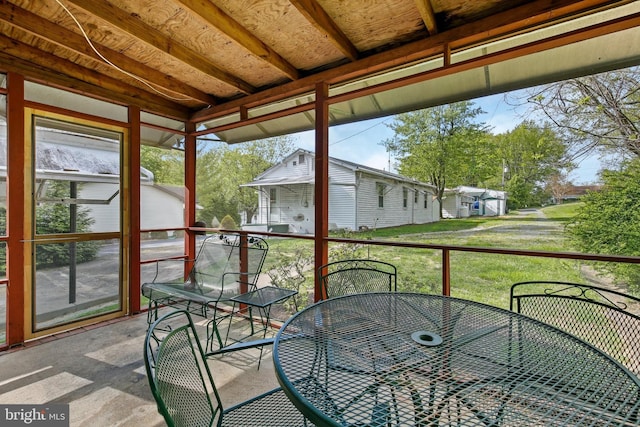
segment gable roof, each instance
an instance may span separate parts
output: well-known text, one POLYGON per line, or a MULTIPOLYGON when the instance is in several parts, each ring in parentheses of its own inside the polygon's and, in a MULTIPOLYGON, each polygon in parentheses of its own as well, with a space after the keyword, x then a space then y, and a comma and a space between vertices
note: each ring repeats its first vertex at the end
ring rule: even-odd
MULTIPOLYGON (((315 153, 311 151, 300 148, 287 156, 279 163, 268 169, 256 177, 254 181, 240 185, 244 186, 286 185, 307 183, 311 184, 315 182, 315 176, 313 173, 308 175, 298 176, 276 177, 269 177, 274 171, 281 167, 282 163, 287 163, 295 159, 300 155, 306 155, 315 158, 315 153)), ((412 185, 417 185, 431 188, 435 190, 436 187, 430 184, 422 182, 418 180, 382 170, 363 165, 357 163, 336 158, 330 156, 328 160, 332 164, 341 166, 355 172, 363 172, 381 179, 392 180, 412 185)))
POLYGON ((481 188, 461 185, 452 189, 445 190, 445 192, 450 194, 455 193, 473 197, 477 197, 482 200, 491 199, 507 199, 507 191, 496 190, 487 188, 481 188))

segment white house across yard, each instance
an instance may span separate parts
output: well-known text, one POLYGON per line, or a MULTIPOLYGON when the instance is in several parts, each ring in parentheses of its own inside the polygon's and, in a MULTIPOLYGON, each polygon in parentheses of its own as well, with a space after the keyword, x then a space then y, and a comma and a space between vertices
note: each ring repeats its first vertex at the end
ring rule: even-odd
POLYGON ((442 205, 443 207, 443 218, 463 218, 471 216, 496 216, 505 215, 507 211, 506 205, 507 201, 507 192, 503 191, 465 186, 459 186, 453 189, 449 189, 445 191, 442 205))
MULTIPOLYGON (((361 230, 439 221, 439 207, 435 195, 435 186, 396 174, 354 163, 329 157, 329 229, 361 230)), ((259 196, 259 207, 255 218, 243 218, 243 228, 256 230, 303 233, 313 233, 315 225, 314 206, 315 155, 310 151, 299 149, 259 176, 254 181, 242 185, 256 188, 259 196)))

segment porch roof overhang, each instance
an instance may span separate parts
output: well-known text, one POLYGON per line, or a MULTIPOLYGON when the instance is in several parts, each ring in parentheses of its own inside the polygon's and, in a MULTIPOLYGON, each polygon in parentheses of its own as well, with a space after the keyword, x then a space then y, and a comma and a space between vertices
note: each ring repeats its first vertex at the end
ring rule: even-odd
MULTIPOLYGON (((340 125, 495 94, 640 64, 640 40, 640 1, 570 20, 470 46, 443 54, 439 52, 428 58, 382 72, 331 85, 329 91, 329 125, 340 125)), ((242 111, 246 117, 242 118, 240 111, 201 122, 199 130, 201 134, 213 131, 220 140, 230 143, 237 143, 310 130, 315 127, 314 92, 309 92, 242 111)))
POLYGON ((383 0, 293 0, 282 2, 261 2, 262 7, 243 8, 234 0, 218 0, 214 3, 189 0, 157 0, 151 9, 145 0, 12 0, 0 3, 0 70, 19 73, 40 86, 28 88, 28 100, 51 99, 50 89, 61 88, 94 97, 95 101, 64 99, 66 108, 126 121, 126 105, 140 106, 142 113, 141 143, 165 147, 179 147, 185 135, 183 121, 191 120, 198 124, 196 135, 236 143, 313 129, 315 125, 315 91, 319 84, 329 85, 329 125, 338 125, 498 93, 583 75, 640 64, 640 2, 629 0, 477 0, 383 0))

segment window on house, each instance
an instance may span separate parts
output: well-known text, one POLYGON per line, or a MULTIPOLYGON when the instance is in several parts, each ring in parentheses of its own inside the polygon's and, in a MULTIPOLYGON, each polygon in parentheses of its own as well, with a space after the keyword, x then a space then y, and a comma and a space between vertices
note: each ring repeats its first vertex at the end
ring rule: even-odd
POLYGON ((424 198, 424 208, 427 209, 428 207, 428 195, 429 194, 425 193, 424 198))
POLYGON ((292 162, 293 166, 296 166, 297 165, 296 161, 294 161, 292 162))
POLYGON ((384 197, 385 185, 382 183, 376 183, 376 189, 378 197, 378 207, 383 209, 384 205, 384 197))
POLYGON ((408 190, 407 188, 403 188, 403 208, 407 208, 408 204, 408 190))
POLYGON ((305 162, 305 156, 301 154, 302 155, 299 155, 298 159, 298 163, 300 164, 304 164, 305 162))
POLYGON ((271 188, 269 191, 270 204, 272 205, 272 206, 276 204, 277 200, 277 193, 276 188, 271 188))
POLYGON ((418 202, 418 196, 419 194, 417 190, 414 190, 414 203, 417 204, 418 202))

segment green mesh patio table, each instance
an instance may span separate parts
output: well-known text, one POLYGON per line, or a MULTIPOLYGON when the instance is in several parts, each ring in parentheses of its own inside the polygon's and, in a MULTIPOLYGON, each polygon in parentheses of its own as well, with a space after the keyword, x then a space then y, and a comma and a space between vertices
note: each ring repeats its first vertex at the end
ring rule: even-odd
POLYGON ((317 303, 295 314, 281 328, 275 340, 273 356, 277 378, 290 399, 307 418, 318 426, 600 426, 637 426, 640 420, 640 380, 619 363, 585 342, 553 327, 510 311, 470 301, 443 296, 405 293, 367 293, 334 298, 317 303))

